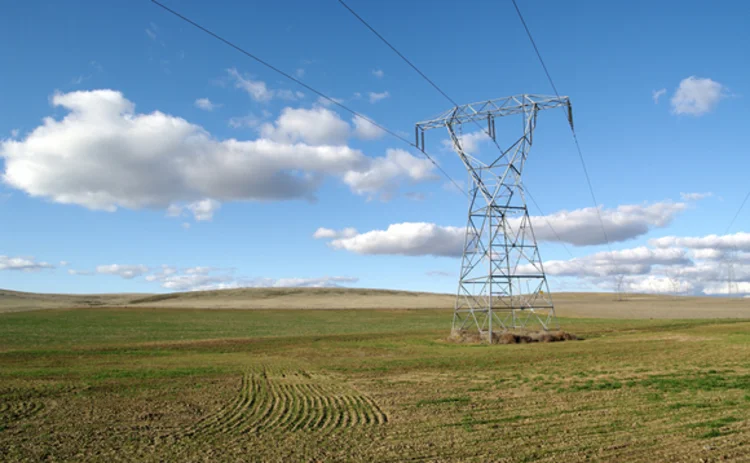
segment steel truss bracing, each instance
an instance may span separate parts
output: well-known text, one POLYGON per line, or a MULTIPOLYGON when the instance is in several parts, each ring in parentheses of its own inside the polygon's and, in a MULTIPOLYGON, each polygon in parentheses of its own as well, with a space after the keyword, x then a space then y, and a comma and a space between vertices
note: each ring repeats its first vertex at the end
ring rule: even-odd
POLYGON ((468 170, 470 182, 468 219, 452 329, 456 333, 477 330, 483 339, 492 340, 491 334, 508 330, 540 326, 543 330, 558 329, 554 308, 525 199, 522 174, 532 144, 537 115, 540 110, 562 107, 567 109, 568 119, 572 127, 572 109, 568 98, 531 95, 519 95, 506 98, 481 102, 455 107, 431 120, 418 123, 416 127, 417 145, 424 150, 424 131, 441 127, 447 128, 454 149, 468 170), (488 163, 475 157, 464 149, 462 125, 477 123, 500 149, 500 154, 488 163), (495 129, 495 118, 516 115, 523 117, 523 135, 505 148, 499 143, 495 129))

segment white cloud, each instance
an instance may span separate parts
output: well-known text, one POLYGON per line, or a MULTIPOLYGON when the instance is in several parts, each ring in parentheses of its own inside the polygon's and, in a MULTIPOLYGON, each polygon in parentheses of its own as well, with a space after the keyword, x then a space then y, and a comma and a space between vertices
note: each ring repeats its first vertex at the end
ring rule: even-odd
MULTIPOLYGON (((136 113, 134 104, 112 89, 55 94, 51 102, 70 111, 61 121, 48 117, 22 141, 0 139, 0 156, 5 160, 4 183, 35 197, 43 197, 59 203, 81 205, 90 209, 113 211, 119 208, 165 208, 174 203, 211 199, 216 201, 312 199, 326 175, 340 177, 355 193, 373 195, 379 187, 390 195, 397 181, 419 182, 434 179, 431 165, 400 150, 389 150, 384 157, 369 158, 360 151, 344 146, 314 146, 299 142, 292 144, 262 138, 248 141, 233 139, 217 140, 201 127, 182 119, 156 111, 149 114, 136 113)), ((344 126, 334 123, 334 129, 327 130, 299 128, 297 136, 283 118, 275 127, 291 137, 298 136, 316 141, 331 140, 341 136, 344 126)))
POLYGON ((376 69, 372 71, 372 73, 375 77, 380 78, 384 77, 384 71, 380 69, 376 69))
POLYGON ((731 250, 736 249, 742 251, 750 251, 750 233, 740 232, 730 235, 715 235, 715 234, 699 237, 689 237, 667 236, 650 240, 650 245, 661 248, 668 247, 683 247, 695 250, 700 249, 727 250, 731 250))
POLYGON ((580 258, 576 258, 569 260, 552 260, 544 263, 546 273, 553 276, 600 277, 619 275, 647 275, 655 265, 668 266, 678 266, 691 265, 692 263, 685 250, 675 248, 661 249, 652 249, 642 246, 635 248, 602 252, 580 258))
POLYGON ((157 35, 156 32, 149 28, 146 28, 145 31, 146 34, 150 39, 155 41, 157 39, 157 35))
POLYGON ((178 217, 182 215, 184 209, 182 206, 175 204, 170 204, 167 209, 166 212, 166 216, 169 217, 178 217))
POLYGON ((162 273, 147 276, 146 281, 159 283, 163 288, 178 291, 193 291, 253 287, 338 287, 342 284, 355 283, 359 280, 355 277, 343 277, 339 276, 312 278, 283 278, 279 279, 267 278, 250 278, 236 277, 231 274, 221 270, 208 267, 193 267, 178 273, 173 272, 166 274, 162 273))
POLYGON ((389 97, 390 95, 388 91, 386 91, 379 93, 373 92, 369 92, 368 94, 370 103, 375 103, 389 97))
POLYGON ((321 227, 317 229, 315 233, 313 234, 313 238, 318 239, 327 239, 350 238, 356 236, 358 232, 355 228, 346 228, 342 230, 335 230, 321 227))
POLYGON ((208 111, 212 111, 222 106, 223 105, 213 103, 207 98, 200 98, 195 100, 195 106, 203 110, 208 111))
MULTIPOLYGON (((686 208, 687 204, 665 201, 646 205, 621 205, 614 209, 607 209, 600 207, 601 220, 610 242, 618 242, 632 239, 647 233, 653 228, 660 228, 669 225, 675 216, 686 208)), ((598 214, 596 208, 591 207, 570 211, 561 211, 544 217, 538 216, 531 217, 537 239, 543 241, 561 241, 578 246, 605 244, 605 240, 598 214), (553 226, 549 227, 548 222, 553 226)))
POLYGON ((461 255, 464 238, 465 227, 443 227, 430 223, 407 223, 392 224, 385 230, 376 230, 351 236, 337 236, 329 245, 335 249, 341 249, 360 254, 383 254, 417 256, 427 255, 438 256, 457 257, 461 255))
POLYGON ((261 81, 257 81, 247 78, 240 74, 236 68, 231 68, 226 71, 234 81, 235 87, 244 91, 254 100, 258 102, 266 102, 271 100, 274 95, 274 91, 268 88, 265 82, 261 81))
POLYGON ((37 262, 34 257, 12 257, 5 255, 0 255, 0 271, 7 270, 30 272, 38 271, 44 269, 49 269, 54 268, 54 265, 44 262, 37 262))
POLYGON ((680 193, 680 196, 683 201, 695 201, 707 198, 713 196, 713 193, 709 192, 700 193, 694 192, 692 193, 680 193))
POLYGON ((271 140, 282 143, 294 143, 300 141, 313 145, 345 145, 349 134, 350 126, 333 111, 322 107, 310 109, 301 109, 285 108, 274 124, 267 123, 261 126, 260 132, 262 136, 271 140))
MULTIPOLYGON (((479 150, 480 144, 491 140, 487 133, 482 131, 477 131, 465 134, 458 138, 462 149, 465 153, 476 154, 479 150)), ((445 148, 453 150, 453 143, 449 138, 441 141, 445 148)))
POLYGON ((69 269, 68 269, 67 273, 71 275, 78 276, 90 276, 94 275, 94 272, 88 271, 69 269))
POLYGON ((705 114, 713 110, 724 96, 725 90, 723 85, 708 78, 699 78, 692 76, 681 81, 679 86, 671 100, 672 108, 672 113, 680 115, 684 114, 698 116, 705 114))
POLYGON ((256 102, 268 102, 275 98, 283 100, 292 101, 298 100, 304 98, 304 93, 287 89, 270 89, 265 82, 258 80, 254 80, 248 76, 242 74, 235 68, 231 68, 226 70, 229 77, 234 83, 235 88, 239 89, 245 92, 256 102))
POLYGON ((100 265, 96 267, 96 273, 100 274, 115 275, 119 276, 125 279, 131 279, 149 272, 149 267, 142 265, 131 265, 111 264, 109 265, 100 265))
POLYGON ((63 260, 59 262, 59 266, 64 267, 69 265, 69 262, 63 260))
POLYGON ((189 229, 191 228, 191 224, 188 222, 183 222, 181 225, 183 229, 189 229))
POLYGON ((297 68, 295 72, 296 77, 300 78, 304 77, 305 73, 305 69, 303 68, 297 68))
POLYGON ((655 104, 658 104, 660 97, 666 94, 667 90, 665 88, 658 90, 654 90, 652 93, 652 97, 655 104))
POLYGON ((211 199, 205 199, 191 203, 186 206, 192 213, 196 221, 208 221, 212 220, 214 214, 221 206, 219 202, 211 199))
POLYGON ((352 170, 344 174, 344 181, 355 193, 373 196, 379 193, 383 200, 391 197, 401 181, 421 182, 436 179, 433 164, 427 159, 418 158, 403 150, 397 149, 388 149, 384 158, 375 158, 366 169, 356 171, 352 170))
POLYGON ((17 138, 20 132, 19 129, 13 129, 10 131, 11 137, 13 139, 17 138))
MULTIPOLYGON (((461 256, 464 243, 465 227, 441 226, 431 223, 407 223, 392 224, 385 230, 376 230, 359 234, 353 228, 346 229, 346 235, 331 229, 322 228, 315 232, 314 238, 333 239, 330 244, 335 248, 362 254, 396 254, 416 256, 426 255, 461 256)), ((676 213, 684 209, 685 205, 680 203, 662 202, 649 205, 623 205, 613 209, 602 209, 601 214, 610 242, 624 241, 645 234, 652 228, 665 226, 670 223, 676 213)), ((586 208, 572 211, 563 211, 543 217, 531 217, 537 240, 555 242, 561 241, 578 246, 595 245, 605 243, 595 208, 586 208), (547 222, 552 224, 556 234, 549 227, 547 222)), ((521 219, 512 219, 511 226, 517 228, 521 219)), ((622 256, 617 258, 623 260, 622 256)))
POLYGON ((229 119, 228 124, 232 128, 254 128, 258 127, 262 123, 262 119, 251 114, 250 115, 233 117, 229 119))
POLYGON ((354 127, 354 134, 359 138, 365 140, 372 140, 377 139, 383 136, 385 132, 374 124, 367 120, 359 116, 355 116, 352 120, 354 127))

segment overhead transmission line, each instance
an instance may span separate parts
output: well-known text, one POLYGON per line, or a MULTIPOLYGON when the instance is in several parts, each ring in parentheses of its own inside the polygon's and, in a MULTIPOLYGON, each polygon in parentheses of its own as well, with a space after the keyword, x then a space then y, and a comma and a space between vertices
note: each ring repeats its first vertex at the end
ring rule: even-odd
MULTIPOLYGON (((593 201, 606 243, 611 254, 612 250, 610 243, 595 194, 578 139, 574 126, 571 123, 570 127, 580 162, 582 166, 590 194, 593 201)), ((511 0, 521 22, 540 62, 551 86, 557 97, 559 98, 559 94, 556 86, 550 74, 533 37, 517 4, 516 0, 511 0)))
MULTIPOLYGON (((461 106, 414 64, 362 17, 358 14, 343 0, 337 1, 345 8, 403 60, 416 72, 443 96, 456 107, 461 106)), ((573 254, 549 221, 539 205, 533 197, 528 189, 524 186, 524 190, 541 214, 547 225, 571 258, 580 265, 583 265, 573 254)), ((503 152, 502 148, 499 145, 481 125, 477 121, 473 121, 495 144, 498 149, 503 152)))
POLYGON ((352 109, 340 102, 305 83, 237 45, 205 27, 188 18, 176 11, 155 0, 150 1, 173 15, 220 41, 250 58, 310 91, 322 98, 355 116, 360 118, 375 126, 390 135, 396 138, 421 152, 456 188, 464 194, 469 196, 450 175, 426 152, 418 147, 417 144, 400 135, 396 132, 388 128, 368 117, 352 109))
POLYGON ((749 191, 742 202, 740 206, 729 225, 725 231, 725 235, 729 233, 736 220, 740 214, 749 198, 750 198, 750 191, 749 191))

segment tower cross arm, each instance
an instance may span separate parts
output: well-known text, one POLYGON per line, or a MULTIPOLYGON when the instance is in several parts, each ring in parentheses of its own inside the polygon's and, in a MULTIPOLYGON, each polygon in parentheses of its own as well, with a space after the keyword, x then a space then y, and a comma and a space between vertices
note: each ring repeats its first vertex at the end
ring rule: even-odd
POLYGON ((572 127, 572 108, 568 96, 550 96, 525 94, 502 98, 478 102, 454 107, 429 120, 418 122, 416 126, 418 133, 437 128, 443 128, 449 123, 453 125, 476 122, 485 122, 493 118, 525 113, 531 110, 541 110, 567 106, 569 121, 572 127))

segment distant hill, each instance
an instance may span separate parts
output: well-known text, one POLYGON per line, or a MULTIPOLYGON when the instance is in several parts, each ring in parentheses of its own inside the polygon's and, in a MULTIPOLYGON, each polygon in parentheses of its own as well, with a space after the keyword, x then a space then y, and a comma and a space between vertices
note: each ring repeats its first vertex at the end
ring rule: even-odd
MULTIPOLYGON (((243 288, 208 291, 184 292, 161 294, 107 294, 83 295, 42 294, 0 290, 0 312, 26 311, 30 310, 105 307, 159 308, 172 309, 395 309, 451 309, 454 305, 456 295, 434 293, 352 288, 243 288)), ((628 319, 658 318, 665 319, 696 318, 750 318, 750 299, 703 297, 684 297, 638 294, 627 295, 624 301, 618 301, 613 293, 558 293, 553 295, 558 316, 569 317, 628 319)))

